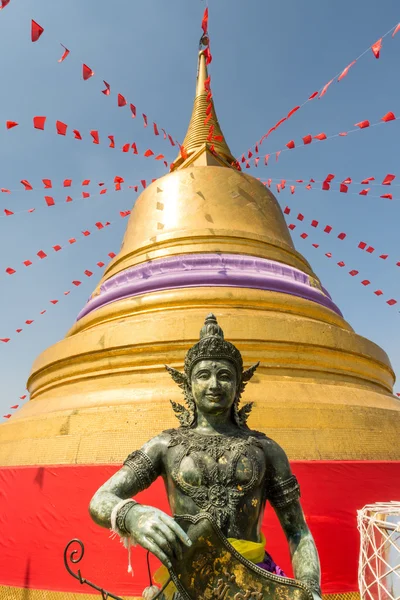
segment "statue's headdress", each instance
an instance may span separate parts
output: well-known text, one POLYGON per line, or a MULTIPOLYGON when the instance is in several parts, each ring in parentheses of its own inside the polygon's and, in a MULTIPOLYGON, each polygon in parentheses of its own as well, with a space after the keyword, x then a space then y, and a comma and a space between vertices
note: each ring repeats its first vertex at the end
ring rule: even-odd
POLYGON ((188 409, 178 403, 172 402, 173 409, 182 426, 189 427, 195 423, 196 415, 196 408, 190 382, 192 369, 196 363, 202 360, 215 360, 222 359, 230 361, 235 367, 237 375, 237 391, 232 410, 232 416, 236 424, 240 427, 246 427, 246 422, 252 407, 252 403, 247 403, 239 410, 240 399, 247 383, 252 377, 259 363, 257 363, 248 369, 243 371, 243 360, 240 352, 233 344, 225 340, 223 331, 218 324, 215 316, 211 312, 206 318, 200 333, 200 340, 190 348, 185 357, 184 374, 169 366, 165 367, 182 390, 187 404, 188 409))

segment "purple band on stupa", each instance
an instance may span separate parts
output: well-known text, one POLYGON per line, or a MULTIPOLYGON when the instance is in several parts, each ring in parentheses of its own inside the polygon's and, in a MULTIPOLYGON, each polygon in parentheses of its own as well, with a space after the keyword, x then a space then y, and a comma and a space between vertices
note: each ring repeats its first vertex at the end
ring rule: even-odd
POLYGON ((318 281, 296 268, 271 260, 243 255, 207 253, 181 255, 153 260, 125 270, 105 281, 101 286, 89 299, 85 307, 80 311, 77 320, 97 309, 113 302, 142 294, 179 288, 217 286, 250 288, 291 294, 321 304, 341 316, 340 310, 333 302, 327 290, 319 287, 318 281))

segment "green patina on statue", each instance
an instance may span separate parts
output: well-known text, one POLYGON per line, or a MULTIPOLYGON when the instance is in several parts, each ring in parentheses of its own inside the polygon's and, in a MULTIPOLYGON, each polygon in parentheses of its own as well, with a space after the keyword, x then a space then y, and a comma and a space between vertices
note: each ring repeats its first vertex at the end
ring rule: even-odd
POLYGON ((288 541, 295 578, 310 589, 315 599, 320 597, 320 566, 314 541, 305 521, 299 498, 299 485, 292 473, 286 454, 279 445, 263 434, 249 429, 246 423, 252 403, 239 407, 241 395, 258 365, 243 371, 242 355, 234 345, 226 341, 214 315, 209 314, 200 333, 200 340, 186 353, 184 374, 168 366, 170 374, 183 391, 187 407, 171 403, 181 426, 161 433, 127 457, 123 467, 96 492, 90 504, 90 513, 95 522, 116 532, 153 553, 170 571, 179 589, 175 598, 248 598, 287 597, 299 598, 297 589, 291 596, 286 587, 274 589, 255 582, 262 574, 273 573, 272 580, 289 584, 294 581, 276 575, 284 575, 264 549, 265 540, 260 530, 266 502, 270 502, 276 512, 288 541), (142 505, 132 500, 132 496, 145 489, 160 475, 164 479, 173 518, 156 508, 142 505), (236 563, 237 574, 245 564, 245 576, 241 575, 242 588, 235 583, 235 575, 230 572, 214 581, 211 572, 217 572, 224 560, 236 563), (214 545, 221 545, 224 556, 203 549, 207 535, 212 537, 214 545), (185 581, 194 581, 193 575, 199 579, 194 589, 204 590, 193 595, 185 581), (193 562, 193 547, 197 544, 195 556, 197 561, 193 562), (203 567, 196 567, 201 554, 203 567), (198 573, 187 573, 194 568, 198 573))

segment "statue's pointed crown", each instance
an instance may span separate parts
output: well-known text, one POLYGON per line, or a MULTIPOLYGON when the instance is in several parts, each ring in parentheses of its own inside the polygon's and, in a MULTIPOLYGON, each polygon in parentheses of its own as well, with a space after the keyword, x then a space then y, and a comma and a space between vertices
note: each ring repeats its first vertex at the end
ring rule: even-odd
POLYGON ((238 375, 239 382, 242 378, 243 362, 240 351, 231 343, 225 340, 222 328, 220 327, 214 314, 210 313, 206 318, 203 326, 200 331, 200 340, 190 348, 185 357, 185 373, 189 379, 192 370, 195 364, 202 360, 208 360, 221 359, 228 360, 234 364, 238 375))

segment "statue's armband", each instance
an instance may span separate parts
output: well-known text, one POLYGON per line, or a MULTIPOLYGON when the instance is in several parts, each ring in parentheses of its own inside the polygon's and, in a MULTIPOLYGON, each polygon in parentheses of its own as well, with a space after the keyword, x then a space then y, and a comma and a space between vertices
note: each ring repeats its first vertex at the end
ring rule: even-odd
POLYGON ((299 499, 300 495, 300 488, 296 477, 293 475, 285 480, 274 484, 268 489, 267 497, 271 504, 275 508, 281 508, 286 506, 292 502, 299 499))
POLYGON ((149 456, 141 450, 136 450, 127 457, 123 464, 128 467, 133 471, 136 481, 135 489, 136 488, 135 494, 146 489, 153 483, 158 476, 158 474, 149 456))

